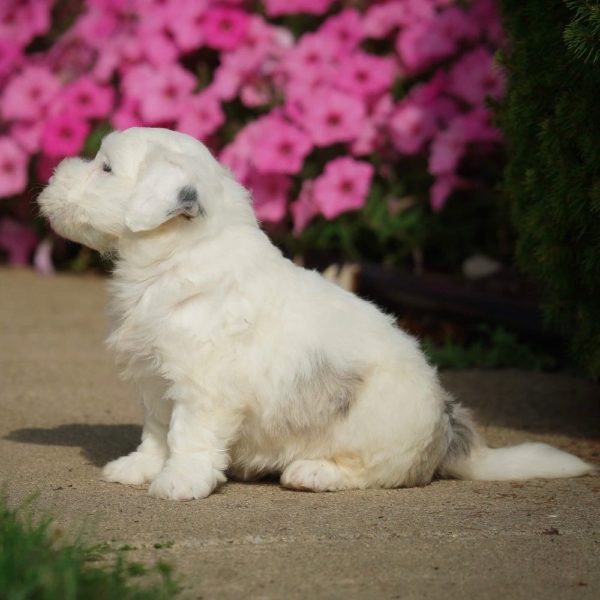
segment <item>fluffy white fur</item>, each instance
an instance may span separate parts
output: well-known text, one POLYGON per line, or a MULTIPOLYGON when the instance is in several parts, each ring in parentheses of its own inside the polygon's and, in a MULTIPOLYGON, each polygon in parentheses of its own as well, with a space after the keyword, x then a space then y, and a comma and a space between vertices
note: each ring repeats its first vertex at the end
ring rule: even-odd
POLYGON ((373 305, 284 259, 258 226, 247 193, 196 139, 168 130, 135 128, 107 135, 95 160, 65 159, 38 201, 57 232, 117 258, 111 286, 113 328, 108 342, 116 351, 125 376, 137 386, 146 412, 141 444, 135 452, 107 464, 103 472, 105 480, 131 484, 150 483, 149 491, 153 496, 181 500, 206 497, 224 480, 226 471, 243 480, 280 472, 283 486, 313 491, 424 485, 435 476, 483 479, 578 476, 594 470, 578 458, 540 443, 491 450, 476 436, 468 414, 440 386, 435 370, 425 361, 416 341, 373 305))

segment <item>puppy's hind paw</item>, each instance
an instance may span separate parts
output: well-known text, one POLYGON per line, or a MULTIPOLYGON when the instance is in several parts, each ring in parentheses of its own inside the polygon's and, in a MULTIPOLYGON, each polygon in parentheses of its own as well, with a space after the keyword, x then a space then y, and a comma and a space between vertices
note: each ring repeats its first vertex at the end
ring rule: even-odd
POLYGON ((341 469, 334 462, 327 460, 297 460, 289 465, 282 474, 281 479, 281 485, 287 488, 298 490, 319 492, 340 490, 355 486, 350 485, 341 469))
POLYGON ((135 451, 130 454, 110 462, 105 466, 102 472, 102 479, 108 482, 114 482, 132 485, 140 485, 152 481, 161 470, 165 462, 163 457, 152 454, 135 451))

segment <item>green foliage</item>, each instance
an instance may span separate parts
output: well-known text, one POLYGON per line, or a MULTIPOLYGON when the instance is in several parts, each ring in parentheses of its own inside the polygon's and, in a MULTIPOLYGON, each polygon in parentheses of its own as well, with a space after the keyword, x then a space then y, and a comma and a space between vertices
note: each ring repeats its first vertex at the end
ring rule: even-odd
POLYGON ((564 39, 567 46, 576 58, 586 63, 597 64, 600 60, 600 5, 597 0, 565 0, 565 4, 574 12, 573 17, 571 21, 564 30, 564 39))
POLYGON ((163 562, 150 569, 139 563, 126 561, 119 552, 111 563, 104 566, 89 564, 93 562, 108 563, 107 553, 110 549, 107 545, 91 547, 78 542, 69 543, 61 540, 62 534, 48 517, 35 520, 26 504, 16 510, 8 509, 5 497, 0 496, 0 600, 7 600, 166 600, 174 597, 179 588, 171 576, 171 567, 163 562), (142 585, 134 579, 143 575, 159 579, 158 583, 142 585))
POLYGON ((529 272, 541 285, 545 300, 546 317, 571 337, 574 359, 596 376, 600 374, 600 165, 598 155, 600 144, 600 112, 597 107, 600 96, 600 70, 598 66, 600 15, 597 3, 584 0, 503 0, 502 5, 511 48, 504 61, 509 70, 509 91, 501 116, 509 147, 509 162, 505 175, 505 188, 512 202, 513 219, 518 234, 517 257, 523 269, 529 272))
POLYGON ((436 344, 426 337, 422 344, 423 350, 433 364, 441 368, 448 369, 483 368, 493 369, 502 368, 515 368, 538 371, 552 367, 552 358, 542 353, 537 352, 529 346, 519 340, 515 334, 502 328, 491 329, 482 325, 480 329, 481 339, 467 345, 460 344, 447 338, 441 346, 436 344))

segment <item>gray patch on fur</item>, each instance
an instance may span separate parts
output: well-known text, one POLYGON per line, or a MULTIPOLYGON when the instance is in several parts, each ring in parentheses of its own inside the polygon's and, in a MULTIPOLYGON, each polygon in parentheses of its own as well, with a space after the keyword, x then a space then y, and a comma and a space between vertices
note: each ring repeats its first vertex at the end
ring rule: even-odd
POLYGON ((284 400, 286 409, 285 420, 285 426, 294 429, 301 429, 318 427, 327 423, 333 418, 342 418, 347 415, 354 401, 363 382, 363 377, 355 370, 351 368, 343 369, 337 367, 323 354, 315 353, 309 359, 302 370, 296 373, 284 400))
POLYGON ((199 216, 206 216, 206 211, 199 201, 197 191, 192 185, 187 185, 179 189, 177 196, 177 207, 168 214, 181 214, 188 218, 193 218, 199 216))
POLYGON ((469 455, 474 444, 476 436, 470 411, 459 404, 449 395, 445 401, 445 410, 448 417, 450 429, 450 441, 445 459, 445 461, 451 461, 465 457, 469 455))

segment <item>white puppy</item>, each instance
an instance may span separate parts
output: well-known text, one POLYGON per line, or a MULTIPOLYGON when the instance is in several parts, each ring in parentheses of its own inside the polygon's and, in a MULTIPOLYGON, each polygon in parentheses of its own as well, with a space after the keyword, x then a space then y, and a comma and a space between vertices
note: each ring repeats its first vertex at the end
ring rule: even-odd
POLYGON ((150 483, 150 495, 181 500, 207 497, 225 478, 225 470, 244 479, 280 472, 282 486, 313 491, 425 485, 436 475, 469 479, 511 479, 579 476, 593 471, 593 467, 571 455, 539 443, 494 450, 487 447, 476 434, 468 414, 440 386, 435 370, 427 363, 416 342, 374 306, 284 259, 257 225, 248 194, 198 141, 185 135, 162 129, 135 128, 107 135, 94 161, 70 158, 62 161, 38 202, 58 233, 102 252, 111 252, 117 261, 111 286, 113 329, 108 342, 117 351, 125 376, 137 386, 146 412, 141 444, 134 452, 105 466, 104 479, 129 484, 150 483))

